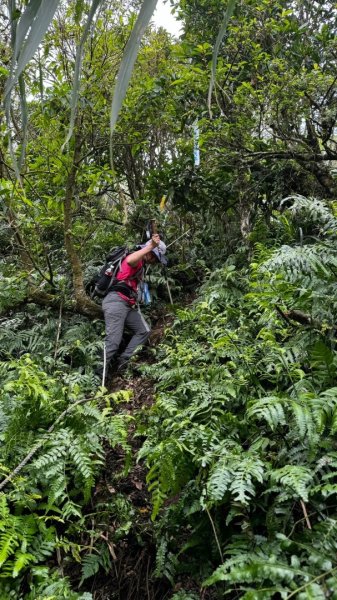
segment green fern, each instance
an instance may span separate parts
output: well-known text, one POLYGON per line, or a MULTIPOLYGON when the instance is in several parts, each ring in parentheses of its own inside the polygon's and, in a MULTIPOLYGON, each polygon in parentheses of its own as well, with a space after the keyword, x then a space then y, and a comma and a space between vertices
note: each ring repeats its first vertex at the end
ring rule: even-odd
POLYGON ((181 590, 180 591, 176 593, 172 596, 171 600, 198 600, 198 595, 194 593, 181 590))
POLYGON ((156 565, 154 575, 159 578, 165 577, 173 586, 174 582, 174 578, 177 570, 178 562, 177 558, 169 549, 167 541, 164 537, 160 539, 157 549, 156 560, 156 565))
POLYGON ((224 453, 213 468, 207 483, 207 496, 211 502, 222 500, 227 491, 231 493, 234 502, 239 502, 244 505, 249 503, 251 499, 255 494, 255 487, 253 481, 263 482, 264 464, 254 453, 241 454, 236 454, 224 453))
POLYGON ((286 425, 286 414, 284 408, 286 402, 285 399, 273 396, 269 396, 255 401, 251 401, 246 413, 249 420, 250 419, 265 420, 268 424, 271 430, 273 431, 278 428, 286 425))
POLYGON ((291 216, 292 220, 297 220, 301 223, 302 227, 308 224, 312 227, 314 225, 319 225, 321 233, 325 234, 327 232, 335 232, 337 228, 337 220, 334 216, 331 210, 331 207, 322 201, 316 198, 309 198, 299 195, 293 195, 283 200, 283 202, 289 202, 289 200, 293 200, 292 206, 286 210, 291 216))
MULTIPOLYGON (((296 545, 291 543, 285 536, 279 534, 274 542, 270 543, 264 538, 255 538, 255 549, 240 551, 236 544, 231 550, 235 552, 232 557, 225 560, 205 582, 206 587, 221 582, 226 582, 226 588, 227 592, 240 590, 243 598, 253 599, 256 591, 256 587, 262 591, 263 597, 272 599, 276 593, 281 593, 287 598, 292 592, 302 594, 302 598, 313 598, 312 593, 316 592, 319 599, 323 590, 333 591, 336 581, 335 568, 331 568, 331 563, 321 556, 321 560, 326 570, 319 578, 314 576, 307 565, 302 563, 304 553, 310 556, 313 551, 315 560, 315 549, 304 543, 298 545, 302 547, 302 557, 295 555, 296 545), (289 554, 288 559, 285 558, 284 551, 289 547, 289 554), (320 584, 325 579, 324 587, 320 584)), ((319 540, 315 539, 315 546, 319 540)))
POLYGON ((16 578, 22 570, 30 564, 35 562, 36 558, 35 555, 28 553, 21 553, 17 552, 16 555, 15 561, 13 565, 13 570, 12 574, 13 578, 16 578))
POLYGON ((101 564, 100 556, 95 553, 90 554, 86 554, 82 560, 82 577, 79 585, 81 586, 85 580, 93 576, 98 572, 102 565, 101 564))
POLYGON ((226 493, 229 489, 232 479, 232 474, 230 469, 227 464, 227 457, 223 457, 216 466, 212 469, 208 480, 207 487, 207 493, 211 501, 221 501, 224 497, 226 493))
POLYGON ((279 469, 274 469, 270 474, 271 483, 272 482, 280 483, 294 492, 294 497, 302 498, 304 501, 308 501, 309 484, 312 480, 312 472, 306 467, 294 465, 287 465, 279 469))
POLYGON ((36 563, 41 557, 41 546, 35 543, 40 539, 42 541, 45 535, 45 540, 48 544, 42 554, 44 560, 49 557, 55 545, 54 532, 52 528, 47 529, 43 523, 39 523, 38 517, 32 514, 21 516, 17 516, 10 513, 9 507, 4 493, 0 493, 1 512, 0 531, 0 565, 2 568, 2 577, 11 577, 15 578, 25 569, 30 565, 36 563))

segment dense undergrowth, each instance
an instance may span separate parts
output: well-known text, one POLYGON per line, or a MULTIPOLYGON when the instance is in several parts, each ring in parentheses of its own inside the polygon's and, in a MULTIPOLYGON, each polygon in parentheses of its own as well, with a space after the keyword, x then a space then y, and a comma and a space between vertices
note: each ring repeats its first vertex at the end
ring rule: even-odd
MULTIPOLYGON (((156 396, 154 406, 134 413, 122 403, 130 400, 131 392, 98 390, 92 372, 101 347, 102 324, 88 322, 82 317, 63 317, 62 324, 55 313, 31 305, 2 323, 0 422, 2 479, 12 476, 0 492, 0 598, 88 600, 95 597, 94 575, 111 573, 119 545, 135 530, 136 514, 127 496, 113 489, 109 500, 97 502, 97 483, 104 473, 107 449, 115 448, 125 457, 116 466, 115 481, 126 476, 131 464, 130 430, 145 440, 138 454, 138 462, 147 468, 147 485, 152 498, 152 526, 148 522, 146 534, 157 541, 157 563, 149 578, 168 579, 173 589, 164 598, 191 600, 202 598, 286 599, 337 598, 337 517, 336 513, 337 471, 336 296, 337 255, 335 207, 296 197, 282 214, 275 213, 267 227, 261 218, 250 238, 254 248, 250 263, 243 264, 243 251, 223 259, 223 266, 209 274, 192 305, 175 308, 175 320, 157 351, 156 363, 143 368, 143 377, 155 380, 156 396)), ((137 542, 141 548, 145 536, 137 524, 137 542)))
POLYGON ((73 591, 64 572, 76 572, 77 587, 101 568, 108 570, 112 564, 108 543, 101 538, 111 514, 117 514, 121 530, 116 535, 126 534, 122 527, 129 521, 127 501, 119 497, 114 499, 113 506, 97 507, 91 510, 95 484, 105 462, 105 446, 123 448, 125 459, 121 469, 126 469, 131 454, 127 438, 131 416, 118 411, 119 402, 129 399, 129 394, 123 391, 110 394, 98 388, 93 373, 93 367, 102 344, 99 334, 102 327, 93 326, 78 317, 64 318, 59 331, 59 321, 51 311, 44 311, 32 305, 23 312, 2 323, 0 430, 1 439, 0 546, 0 598, 49 598, 90 599, 92 594, 73 591), (99 526, 95 529, 93 516, 98 509, 101 516, 99 526), (58 571, 53 568, 55 562, 59 567, 58 571))
POLYGON ((158 364, 148 372, 157 374, 157 399, 145 431, 147 439, 140 453, 149 470, 147 478, 153 501, 153 518, 157 518, 158 559, 157 573, 166 575, 173 582, 189 572, 202 585, 214 589, 214 598, 275 599, 337 598, 336 432, 337 428, 336 281, 337 268, 336 219, 323 203, 296 197, 291 209, 273 219, 268 236, 261 221, 252 237, 267 241, 257 243, 250 268, 236 269, 234 256, 208 278, 193 306, 178 311, 177 318, 160 351, 158 364))

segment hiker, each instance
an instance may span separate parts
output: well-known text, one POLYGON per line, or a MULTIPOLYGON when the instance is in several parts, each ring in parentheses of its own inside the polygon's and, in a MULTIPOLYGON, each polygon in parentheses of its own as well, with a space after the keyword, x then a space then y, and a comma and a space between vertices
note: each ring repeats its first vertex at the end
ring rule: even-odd
POLYGON ((140 248, 125 257, 116 276, 116 282, 112 286, 102 302, 102 307, 104 314, 106 331, 104 367, 95 371, 99 375, 106 374, 110 363, 117 354, 122 338, 125 325, 130 329, 133 335, 127 346, 117 360, 117 372, 120 373, 127 367, 128 361, 138 347, 146 343, 150 333, 150 328, 137 306, 137 297, 138 285, 143 277, 144 265, 159 263, 166 264, 166 247, 158 234, 154 234, 149 242, 142 244, 140 248))

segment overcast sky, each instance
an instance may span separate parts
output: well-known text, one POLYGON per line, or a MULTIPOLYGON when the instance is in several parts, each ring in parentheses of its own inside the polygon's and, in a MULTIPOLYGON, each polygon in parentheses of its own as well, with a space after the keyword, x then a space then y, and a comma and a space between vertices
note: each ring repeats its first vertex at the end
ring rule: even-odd
POLYGON ((180 31, 181 27, 179 22, 175 18, 172 14, 169 0, 165 2, 162 0, 158 0, 157 7, 152 20, 158 28, 160 26, 165 28, 168 32, 174 35, 179 36, 180 31))

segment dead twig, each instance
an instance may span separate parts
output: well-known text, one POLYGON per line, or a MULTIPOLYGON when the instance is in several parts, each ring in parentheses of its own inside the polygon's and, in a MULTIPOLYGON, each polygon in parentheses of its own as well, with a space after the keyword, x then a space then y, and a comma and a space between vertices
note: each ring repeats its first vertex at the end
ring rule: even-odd
POLYGON ((213 520, 207 507, 206 506, 206 511, 208 516, 211 523, 216 542, 222 563, 224 562, 224 560, 220 544, 215 527, 214 521, 213 520))
POLYGON ((303 500, 300 500, 300 501, 304 516, 307 526, 307 528, 311 530, 312 529, 310 521, 307 513, 306 506, 303 500))
POLYGON ((60 336, 61 332, 62 320, 62 313, 63 303, 61 299, 59 313, 59 318, 58 322, 56 339, 55 344, 54 356, 53 358, 55 362, 57 354, 58 349, 60 336))

